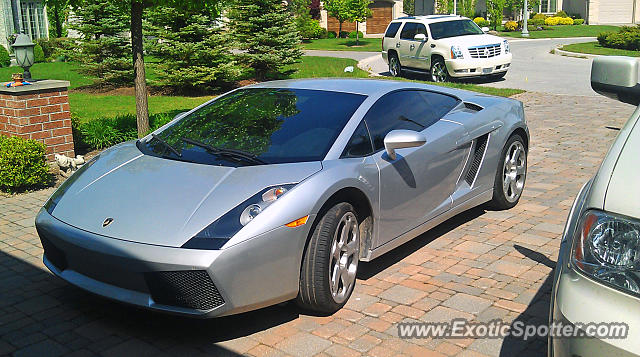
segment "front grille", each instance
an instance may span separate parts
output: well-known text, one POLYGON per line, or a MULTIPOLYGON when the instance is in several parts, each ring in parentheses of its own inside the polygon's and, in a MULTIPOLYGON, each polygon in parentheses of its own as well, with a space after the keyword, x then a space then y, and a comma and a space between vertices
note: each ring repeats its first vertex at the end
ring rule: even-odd
POLYGON ((478 171, 485 151, 488 137, 488 134, 486 134, 477 138, 475 144, 472 161, 469 170, 466 175, 465 181, 471 186, 475 180, 478 171))
POLYGON ((224 304, 224 300, 207 272, 202 270, 195 271, 177 271, 145 273, 145 279, 152 297, 155 302, 159 304, 202 310, 209 310, 224 304))
POLYGON ((62 271, 66 269, 68 265, 65 255, 62 251, 50 242, 47 238, 40 234, 40 239, 44 250, 44 254, 49 261, 59 270, 62 271))
POLYGON ((471 58, 489 58, 501 55, 501 44, 491 44, 493 45, 478 46, 469 48, 468 50, 470 54, 471 58))

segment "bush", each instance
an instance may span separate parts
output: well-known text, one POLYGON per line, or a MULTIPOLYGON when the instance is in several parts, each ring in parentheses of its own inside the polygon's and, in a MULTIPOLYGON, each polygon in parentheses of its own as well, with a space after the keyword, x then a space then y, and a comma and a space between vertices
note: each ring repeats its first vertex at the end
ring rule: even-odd
POLYGON ((46 57, 45 56, 43 49, 39 44, 36 44, 34 47, 34 62, 37 63, 45 62, 46 57))
POLYGON ((575 18, 577 19, 573 19, 573 25, 580 25, 584 24, 585 19, 575 18))
POLYGON ((505 31, 509 32, 516 31, 518 27, 518 23, 517 23, 514 21, 509 21, 505 23, 504 27, 505 31))
POLYGON ((356 31, 353 31, 348 34, 348 38, 353 39, 355 39, 357 35, 358 38, 363 38, 363 33, 360 31, 359 30, 356 34, 356 31))
POLYGON ((327 38, 333 39, 337 37, 337 33, 334 31, 328 31, 327 34, 327 38))
POLYGON ((557 26, 560 22, 561 17, 557 17, 553 16, 555 17, 550 17, 546 19, 545 20, 545 25, 550 26, 557 26))
POLYGON ((327 31, 319 25, 319 20, 314 20, 309 17, 297 17, 295 21, 297 27, 300 34, 303 39, 313 39, 326 38, 327 34, 327 31))
POLYGON ((6 48, 4 46, 0 46, 0 67, 9 67, 11 62, 10 55, 6 48))
POLYGON ((572 18, 568 17, 561 17, 559 21, 559 24, 562 25, 572 25, 574 24, 574 20, 572 18))
POLYGON ((475 17, 473 21, 480 27, 486 27, 490 26, 490 22, 485 19, 482 17, 475 17))
POLYGON ((597 38, 600 45, 604 47, 621 49, 632 50, 640 50, 640 27, 622 26, 618 32, 600 33, 597 38))
POLYGON ((561 11, 558 11, 555 15, 555 17, 558 17, 565 18, 569 17, 565 11, 559 10, 561 11))
POLYGON ((65 38, 42 38, 34 41, 42 48, 44 55, 46 61, 52 61, 56 59, 61 56, 64 56, 64 52, 69 46, 71 41, 65 38))
POLYGON ((347 38, 349 36, 349 32, 345 31, 340 31, 339 36, 339 38, 347 38))
POLYGON ((46 149, 43 144, 34 140, 27 140, 17 137, 4 137, 0 135, 0 189, 12 192, 44 185, 48 184, 51 179, 48 166, 45 159, 46 149))
POLYGON ((532 19, 527 23, 536 26, 541 26, 545 24, 545 20, 543 19, 532 19))

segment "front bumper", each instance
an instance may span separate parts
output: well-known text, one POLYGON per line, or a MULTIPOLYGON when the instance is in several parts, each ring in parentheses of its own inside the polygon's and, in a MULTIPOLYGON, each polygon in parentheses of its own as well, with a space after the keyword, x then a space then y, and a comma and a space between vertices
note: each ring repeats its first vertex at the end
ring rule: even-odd
POLYGON ((640 313, 637 308, 640 304, 640 299, 603 285, 585 276, 573 268, 570 262, 571 247, 574 233, 577 228, 578 221, 585 209, 584 205, 591 183, 587 183, 583 188, 578 196, 570 213, 562 240, 552 288, 550 315, 550 322, 554 321, 574 325, 578 323, 618 323, 622 322, 628 324, 628 337, 623 339, 575 338, 564 338, 554 337, 549 339, 549 356, 557 357, 588 356, 640 356, 640 346, 636 338, 640 332, 640 313))
POLYGON ((488 75, 494 75, 507 72, 511 64, 512 58, 512 53, 506 54, 490 58, 482 59, 451 59, 445 60, 445 63, 451 77, 474 77, 488 75))
POLYGON ((299 288, 299 270, 302 253, 310 225, 314 217, 305 225, 296 228, 282 227, 221 250, 199 250, 157 246, 126 241, 102 236, 78 229, 56 219, 43 209, 36 218, 36 228, 45 249, 44 264, 56 275, 70 283, 88 291, 108 298, 154 310, 197 317, 213 317, 233 314, 252 310, 289 300, 296 296, 299 288))

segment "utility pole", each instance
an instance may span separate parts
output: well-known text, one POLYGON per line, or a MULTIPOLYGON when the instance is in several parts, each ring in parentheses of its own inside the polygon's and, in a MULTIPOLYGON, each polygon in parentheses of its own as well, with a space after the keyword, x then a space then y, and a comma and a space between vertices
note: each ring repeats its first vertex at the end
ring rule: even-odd
POLYGON ((524 0, 523 11, 523 21, 522 34, 521 32, 522 37, 529 37, 528 26, 528 1, 524 0))

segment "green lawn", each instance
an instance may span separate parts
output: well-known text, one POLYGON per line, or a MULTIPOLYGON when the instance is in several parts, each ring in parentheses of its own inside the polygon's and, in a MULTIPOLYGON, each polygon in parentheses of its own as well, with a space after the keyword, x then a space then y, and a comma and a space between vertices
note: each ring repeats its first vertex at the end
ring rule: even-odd
POLYGON ((347 39, 339 38, 341 39, 336 38, 332 39, 323 39, 311 40, 302 44, 302 48, 306 50, 321 50, 344 51, 367 51, 376 52, 381 51, 381 38, 361 38, 359 41, 359 45, 356 45, 356 40, 348 38, 347 39))
POLYGON ((588 42, 584 43, 579 43, 562 46, 561 50, 572 52, 581 53, 600 55, 625 56, 636 57, 640 57, 640 51, 618 49, 603 47, 597 42, 588 42))
MULTIPOLYGON (((78 72, 78 65, 73 63, 56 62, 35 64, 32 68, 33 78, 70 80, 70 105, 73 115, 81 121, 85 121, 101 117, 111 117, 118 114, 135 113, 135 99, 133 95, 110 95, 89 93, 77 90, 77 88, 92 84, 94 80, 78 72)), ((322 57, 304 56, 301 62, 289 67, 299 69, 287 78, 314 78, 329 77, 368 78, 368 73, 357 67, 357 61, 350 59, 322 57), (345 67, 354 66, 354 72, 344 72, 345 67)), ((192 97, 155 95, 149 97, 149 109, 151 113, 171 113, 188 110, 209 100, 215 96, 211 95, 192 97)), ((522 92, 514 89, 499 89, 463 83, 448 83, 444 86, 464 89, 501 96, 510 96, 522 92)), ((9 81, 12 73, 22 71, 17 67, 0 68, 0 81, 9 81)), ((152 81, 154 72, 151 64, 148 73, 149 80, 152 81)), ((430 83, 425 81, 415 80, 419 82, 430 83)))
MULTIPOLYGON (((561 25, 557 26, 548 26, 545 30, 537 31, 530 31, 530 38, 555 38, 578 37, 596 37, 599 33, 604 32, 617 31, 620 27, 608 25, 561 25)), ((499 31, 499 35, 505 37, 510 37, 521 38, 521 32, 519 31, 509 32, 499 31)))

